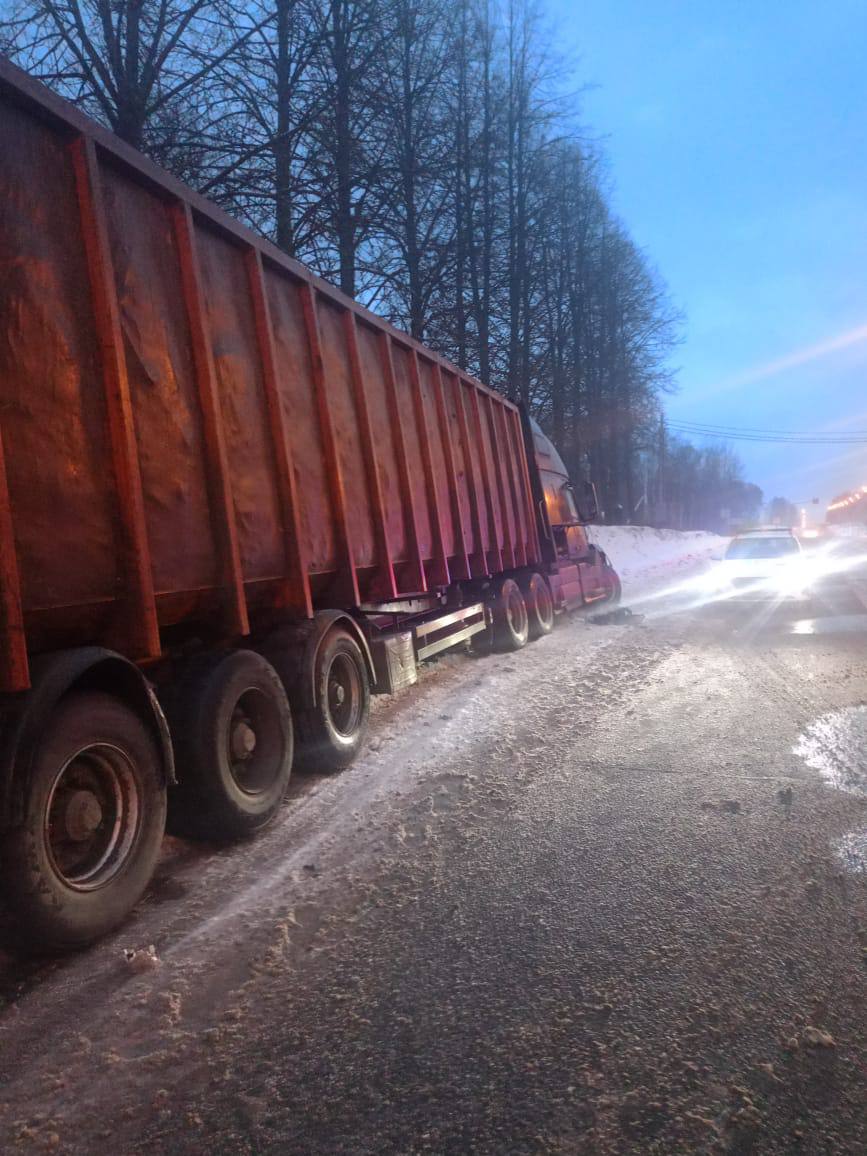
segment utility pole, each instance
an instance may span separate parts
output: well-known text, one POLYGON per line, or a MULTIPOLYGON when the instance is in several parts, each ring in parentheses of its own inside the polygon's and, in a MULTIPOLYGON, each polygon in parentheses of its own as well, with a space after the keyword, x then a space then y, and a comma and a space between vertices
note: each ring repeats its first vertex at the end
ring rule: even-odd
POLYGON ((665 524, 667 512, 665 508, 665 485, 666 447, 667 437, 664 414, 661 412, 659 422, 658 445, 657 505, 656 518, 658 523, 665 524))

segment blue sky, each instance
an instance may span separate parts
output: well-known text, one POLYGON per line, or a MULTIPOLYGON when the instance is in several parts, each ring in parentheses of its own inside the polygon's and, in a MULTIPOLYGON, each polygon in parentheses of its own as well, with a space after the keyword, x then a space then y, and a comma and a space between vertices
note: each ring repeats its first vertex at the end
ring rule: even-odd
MULTIPOLYGON (((863 0, 716 0, 544 0, 565 52, 580 55, 576 81, 593 86, 583 94, 582 124, 601 140, 609 162, 615 208, 666 280, 673 298, 686 315, 685 340, 675 354, 681 390, 666 403, 672 419, 761 428, 867 430, 867 2, 863 0)), ((750 477, 767 492, 800 501, 815 495, 826 500, 842 489, 867 483, 867 446, 798 448, 734 443, 750 477)))

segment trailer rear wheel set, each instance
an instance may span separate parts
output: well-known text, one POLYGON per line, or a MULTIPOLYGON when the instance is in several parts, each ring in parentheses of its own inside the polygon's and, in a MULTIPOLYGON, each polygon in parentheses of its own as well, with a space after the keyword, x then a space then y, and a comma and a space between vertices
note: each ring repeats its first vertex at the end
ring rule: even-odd
MULTIPOLYGON (((242 649, 197 657, 175 671, 163 702, 179 771, 177 784, 168 786, 165 759, 142 707, 111 691, 72 688, 41 712, 37 702, 28 725, 42 737, 19 753, 24 788, 20 821, 11 827, 3 844, 4 889, 19 923, 21 944, 55 951, 86 946, 117 926, 143 895, 156 864, 168 815, 168 830, 185 837, 220 842, 249 837, 275 817, 286 792, 293 764, 300 770, 327 773, 347 768, 362 748, 370 711, 371 683, 367 660, 356 638, 339 619, 309 645, 305 627, 280 630, 263 644, 275 663, 253 650, 242 649), (305 705, 303 689, 308 683, 312 689, 305 705)), ((535 572, 496 580, 486 596, 491 624, 474 638, 488 637, 488 649, 515 650, 552 629, 553 606, 547 580, 535 572)))

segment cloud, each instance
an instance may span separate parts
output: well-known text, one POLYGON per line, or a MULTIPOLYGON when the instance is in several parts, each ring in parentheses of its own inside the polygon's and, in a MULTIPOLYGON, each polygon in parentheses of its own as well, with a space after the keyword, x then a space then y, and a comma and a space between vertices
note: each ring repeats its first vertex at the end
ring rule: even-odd
MULTIPOLYGON (((811 483, 819 475, 818 488, 830 495, 831 491, 839 492, 859 484, 862 474, 867 482, 867 466, 863 447, 855 447, 838 454, 828 455, 823 454, 815 461, 775 473, 764 480, 763 485, 765 492, 782 492, 792 488, 797 491, 799 486, 802 491, 808 487, 799 485, 809 478, 811 483), (855 463, 860 467, 854 471, 848 467, 855 463)), ((794 500, 805 501, 805 494, 799 493, 794 500)))
POLYGON ((793 351, 781 357, 749 368, 725 380, 701 390, 702 397, 706 398, 736 391, 776 376, 784 372, 819 360, 846 349, 867 342, 867 324, 863 324, 820 342, 793 351))

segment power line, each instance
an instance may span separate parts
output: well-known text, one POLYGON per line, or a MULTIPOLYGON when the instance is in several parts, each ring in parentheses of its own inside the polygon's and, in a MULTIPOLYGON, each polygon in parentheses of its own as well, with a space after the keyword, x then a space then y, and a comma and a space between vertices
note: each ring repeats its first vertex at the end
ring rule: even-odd
POLYGON ((867 439, 867 431, 854 430, 832 431, 815 430, 809 431, 797 431, 727 426, 684 419, 672 419, 667 423, 672 426, 677 426, 736 436, 781 437, 800 440, 829 439, 867 439))
POLYGON ((764 434, 798 437, 829 436, 851 436, 867 438, 867 430, 846 430, 836 434, 831 431, 801 431, 760 427, 731 426, 718 423, 703 422, 696 420, 672 418, 667 421, 668 425, 683 425, 696 426, 723 431, 727 430, 737 434, 741 433, 764 434))
POLYGON ((674 432, 719 439, 761 443, 770 443, 807 446, 814 445, 844 446, 849 445, 867 445, 867 438, 791 438, 769 435, 764 436, 756 435, 736 434, 685 426, 671 426, 674 432))
POLYGON ((714 426, 705 424, 671 421, 667 423, 673 431, 691 435, 746 442, 797 445, 840 445, 867 445, 867 432, 860 431, 843 434, 804 433, 751 430, 745 428, 714 426))

